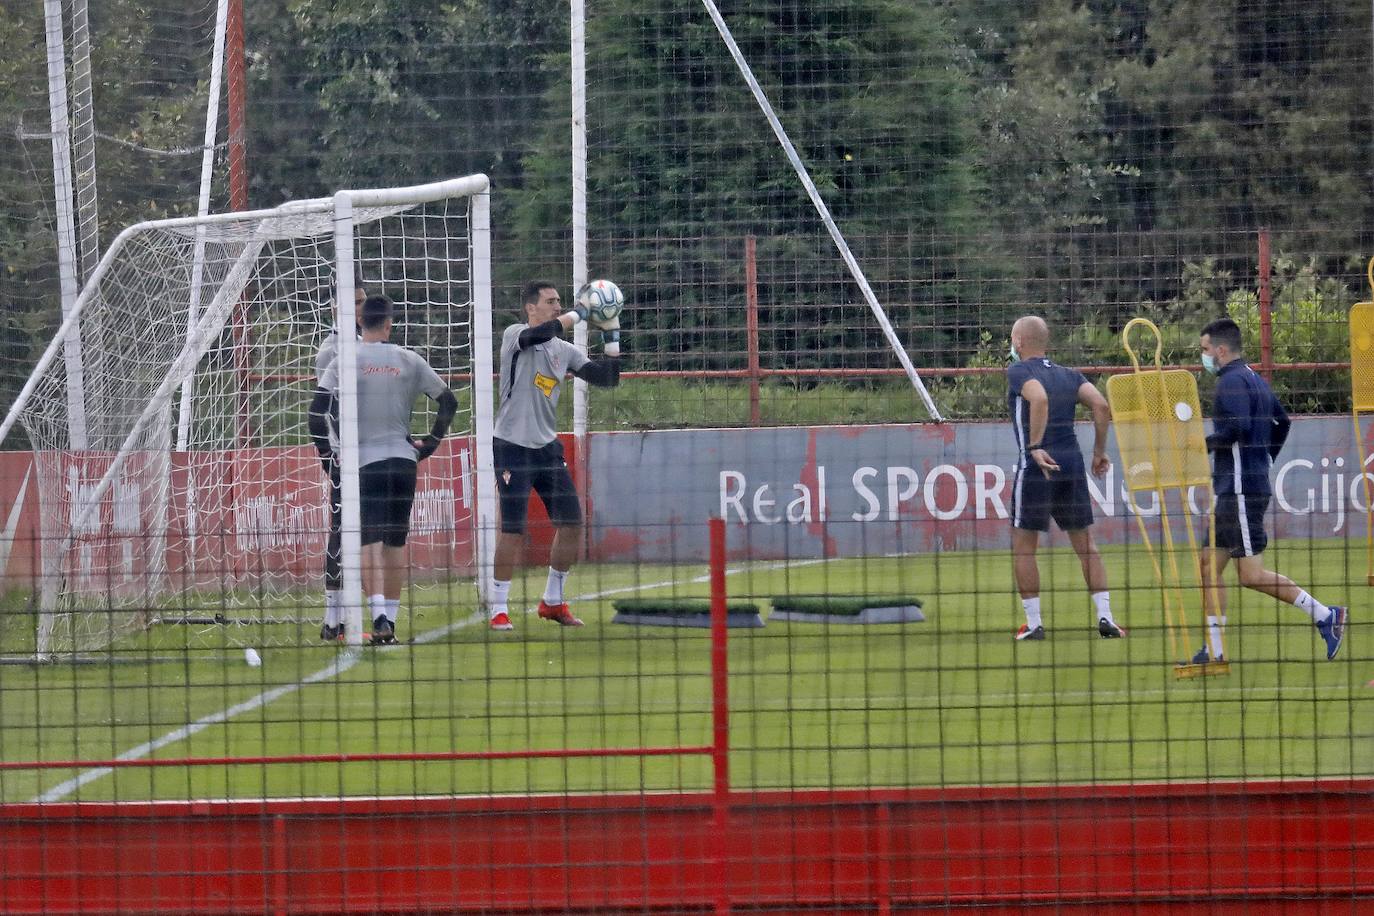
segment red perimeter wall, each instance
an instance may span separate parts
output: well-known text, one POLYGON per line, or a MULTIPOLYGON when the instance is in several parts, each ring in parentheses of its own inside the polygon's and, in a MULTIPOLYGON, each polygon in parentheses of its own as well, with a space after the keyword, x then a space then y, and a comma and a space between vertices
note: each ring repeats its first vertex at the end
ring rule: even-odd
POLYGON ((981 913, 1013 913, 1035 904, 1055 904, 1057 913, 1374 913, 1374 780, 1321 782, 733 793, 727 835, 713 832, 710 793, 536 798, 356 799, 264 802, 0 805, 0 911, 7 913, 326 913, 350 911, 551 913, 712 912, 726 899, 734 912, 894 912, 922 907, 978 907, 981 913), (725 888, 713 879, 722 852, 727 858, 725 888))

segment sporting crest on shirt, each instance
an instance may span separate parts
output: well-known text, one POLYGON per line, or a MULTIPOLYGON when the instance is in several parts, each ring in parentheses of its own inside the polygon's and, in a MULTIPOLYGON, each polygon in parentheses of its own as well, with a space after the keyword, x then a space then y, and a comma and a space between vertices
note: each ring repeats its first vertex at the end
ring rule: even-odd
POLYGON ((536 387, 547 397, 551 397, 553 391, 559 382, 556 379, 545 375, 541 373, 536 373, 533 380, 536 387))

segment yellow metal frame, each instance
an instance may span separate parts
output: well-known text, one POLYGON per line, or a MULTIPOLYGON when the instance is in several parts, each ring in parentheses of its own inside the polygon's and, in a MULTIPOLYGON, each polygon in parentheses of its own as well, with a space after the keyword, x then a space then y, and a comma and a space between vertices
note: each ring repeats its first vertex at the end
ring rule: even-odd
MULTIPOLYGON (((1189 486, 1204 485, 1211 499, 1210 475, 1205 450, 1181 440, 1178 425, 1163 422, 1165 436, 1158 435, 1157 425, 1147 408, 1146 379, 1154 375, 1161 396, 1169 393, 1171 379, 1191 396, 1188 405, 1194 412, 1185 422, 1201 424, 1201 413, 1195 378, 1180 369, 1165 373, 1162 358, 1162 337, 1156 325, 1144 318, 1133 319, 1122 330, 1122 342, 1133 368, 1132 374, 1108 379, 1108 397, 1115 415, 1125 398, 1121 388, 1130 384, 1142 423, 1157 434, 1147 436, 1150 472, 1148 482, 1140 483, 1130 468, 1123 467, 1123 482, 1131 498, 1137 523, 1162 592, 1166 627, 1171 655, 1178 660, 1174 672, 1179 679, 1230 673, 1228 661, 1193 664, 1188 661, 1186 648, 1180 651, 1180 637, 1187 629, 1187 609, 1184 597, 1185 577, 1180 568, 1169 513, 1168 490, 1177 490, 1184 520, 1189 554, 1193 560, 1194 580, 1201 591, 1205 574, 1214 585, 1217 569, 1202 570, 1201 553, 1186 494, 1189 486), (1161 546, 1157 552, 1134 494, 1148 490, 1154 492, 1160 510, 1161 546), (1154 368, 1142 368, 1139 357, 1129 338, 1136 328, 1147 330, 1155 337, 1154 368), (1160 452, 1163 439, 1167 439, 1168 463, 1160 452)), ((1209 645, 1204 612, 1202 622, 1204 645, 1209 645)), ((1209 529, 1214 534, 1214 513, 1208 508, 1209 529)), ((1118 444, 1122 444, 1121 427, 1118 423, 1118 444)), ((1132 460, 1123 453, 1123 465, 1132 460)))
MULTIPOLYGON (((1352 419, 1354 427, 1354 436, 1359 454, 1366 504, 1366 550, 1367 584, 1374 586, 1374 507, 1371 503, 1371 485, 1369 476, 1367 447, 1361 431, 1360 418, 1361 413, 1374 413, 1374 302, 1360 302, 1351 307, 1349 314, 1351 379, 1352 393, 1352 419)), ((1374 296, 1374 257, 1367 266, 1367 278, 1374 296)))

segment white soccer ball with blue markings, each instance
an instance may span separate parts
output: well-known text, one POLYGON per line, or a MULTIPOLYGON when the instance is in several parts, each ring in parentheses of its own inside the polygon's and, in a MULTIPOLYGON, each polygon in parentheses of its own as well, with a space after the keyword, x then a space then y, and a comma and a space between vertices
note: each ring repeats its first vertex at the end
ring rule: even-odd
POLYGON ((586 308, 591 319, 598 322, 609 321, 618 317, 623 309, 625 300, 622 292, 614 282, 604 279, 598 279, 589 282, 578 292, 577 303, 586 308))

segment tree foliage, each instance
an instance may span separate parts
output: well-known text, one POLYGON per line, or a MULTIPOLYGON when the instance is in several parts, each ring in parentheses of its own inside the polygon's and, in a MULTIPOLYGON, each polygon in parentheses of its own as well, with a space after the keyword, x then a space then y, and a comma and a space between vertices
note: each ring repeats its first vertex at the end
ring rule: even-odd
MULTIPOLYGON (((1255 5, 1195 0, 751 0, 722 7, 736 38, 899 329, 929 365, 986 359, 1012 310, 1034 302, 1058 323, 1100 328, 1107 339, 1135 312, 1192 313, 1194 297, 1207 295, 1214 311, 1253 281, 1253 233, 1262 226, 1316 276, 1339 278, 1368 247, 1369 7, 1355 0, 1279 0, 1255 5), (1201 264, 1213 280, 1204 293, 1191 275, 1201 264)), ((250 204, 263 207, 345 186, 381 186, 483 170, 494 178, 499 281, 508 285, 532 270, 565 276, 570 225, 568 11, 562 0, 256 0, 247 7, 250 204)), ((632 276, 649 346, 669 365, 730 366, 732 340, 708 337, 712 307, 741 310, 740 236, 758 234, 766 348, 792 365, 856 364, 883 352, 856 290, 702 6, 692 2, 590 0, 588 10, 591 235, 593 262, 632 276)), ((199 143, 208 76, 207 5, 170 0, 105 0, 92 6, 102 237, 135 220, 191 211, 199 155, 164 153, 199 143)), ((41 4, 0 7, 0 337, 9 391, 58 316, 41 4)), ((222 171, 215 206, 224 207, 222 171)))
MULTIPOLYGON (((847 332, 832 316, 837 305, 862 313, 859 296, 828 240, 816 211, 705 10, 694 4, 649 5, 629 0, 607 0, 588 24, 588 46, 595 49, 588 87, 590 235, 601 247, 592 257, 626 259, 628 247, 654 266, 636 278, 639 299, 678 306, 649 313, 659 335, 644 342, 657 353, 682 353, 681 365, 701 365, 684 334, 703 314, 679 292, 694 286, 717 290, 714 305, 743 313, 738 251, 705 241, 682 256, 662 257, 651 236, 718 239, 758 233, 766 327, 779 328, 763 348, 795 356, 803 364, 832 365, 845 351, 885 352, 875 328, 859 325, 847 332), (817 266, 801 277, 785 266, 800 259, 817 266)), ((725 13, 733 34, 832 214, 862 255, 886 235, 927 237, 933 233, 969 233, 983 226, 972 154, 974 134, 971 88, 942 9, 894 0, 833 0, 827 4, 770 0, 725 13)), ((569 229, 569 104, 565 85, 556 82, 548 100, 553 116, 525 167, 529 177, 517 208, 516 230, 530 254, 569 229)), ((932 315, 936 285, 927 284, 914 296, 900 296, 895 319, 909 323, 932 315)), ((896 260, 869 264, 870 280, 880 286, 909 268, 896 260)), ((566 72, 568 55, 559 53, 546 62, 552 73, 566 72)), ((723 352, 710 354, 711 365, 732 358, 723 352)))

